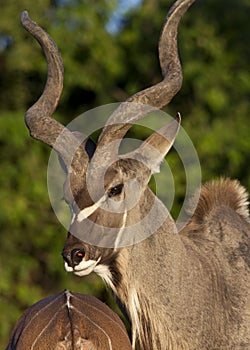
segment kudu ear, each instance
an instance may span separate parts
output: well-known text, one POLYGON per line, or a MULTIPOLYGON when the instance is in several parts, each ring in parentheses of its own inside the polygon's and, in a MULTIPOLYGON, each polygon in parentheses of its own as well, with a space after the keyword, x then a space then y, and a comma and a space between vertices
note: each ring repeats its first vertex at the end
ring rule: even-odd
POLYGON ((133 158, 141 161, 150 169, 152 174, 160 172, 160 166, 164 158, 171 148, 175 140, 180 127, 181 117, 179 112, 176 117, 169 123, 149 136, 142 144, 133 154, 133 158))

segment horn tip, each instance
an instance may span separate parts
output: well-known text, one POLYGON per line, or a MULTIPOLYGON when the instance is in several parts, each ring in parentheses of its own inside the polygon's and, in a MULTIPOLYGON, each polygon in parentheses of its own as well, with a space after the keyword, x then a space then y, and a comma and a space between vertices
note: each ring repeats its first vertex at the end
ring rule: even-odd
POLYGON ((29 11, 25 10, 21 13, 20 18, 20 20, 22 24, 26 21, 30 19, 29 18, 28 12, 29 11))

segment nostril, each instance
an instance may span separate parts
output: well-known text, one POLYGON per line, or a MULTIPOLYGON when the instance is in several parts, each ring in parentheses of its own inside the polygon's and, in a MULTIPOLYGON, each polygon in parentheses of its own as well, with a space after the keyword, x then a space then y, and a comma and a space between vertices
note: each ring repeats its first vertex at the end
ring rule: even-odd
POLYGON ((85 255, 85 251, 82 249, 73 249, 71 253, 71 259, 73 266, 75 266, 79 264, 81 262, 85 255))

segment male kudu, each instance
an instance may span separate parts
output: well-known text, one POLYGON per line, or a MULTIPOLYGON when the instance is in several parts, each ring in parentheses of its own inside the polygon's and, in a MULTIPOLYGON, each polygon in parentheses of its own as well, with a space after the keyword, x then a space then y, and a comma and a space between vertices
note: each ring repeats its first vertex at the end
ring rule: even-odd
POLYGON ((167 105, 178 91, 182 83, 182 73, 178 55, 177 34, 180 20, 194 0, 178 0, 171 8, 166 18, 159 43, 159 56, 163 77, 161 82, 132 96, 112 114, 100 136, 94 152, 90 152, 91 141, 86 139, 79 145, 79 135, 72 132, 50 117, 56 107, 62 90, 63 68, 59 52, 50 37, 28 18, 25 12, 22 17, 22 25, 41 43, 49 65, 47 83, 41 98, 26 112, 26 121, 32 136, 53 147, 64 163, 68 173, 64 188, 64 196, 73 213, 68 238, 63 251, 66 270, 82 276, 95 271, 110 285, 116 295, 127 308, 132 324, 133 346, 144 350, 187 349, 246 349, 250 347, 250 278, 249 235, 250 231, 247 194, 244 188, 236 181, 226 180, 212 181, 202 187, 197 207, 188 224, 178 234, 175 222, 163 204, 147 186, 151 175, 159 169, 160 164, 171 147, 178 132, 180 116, 151 136, 134 152, 120 156, 118 152, 121 140, 133 123, 151 110, 167 105))

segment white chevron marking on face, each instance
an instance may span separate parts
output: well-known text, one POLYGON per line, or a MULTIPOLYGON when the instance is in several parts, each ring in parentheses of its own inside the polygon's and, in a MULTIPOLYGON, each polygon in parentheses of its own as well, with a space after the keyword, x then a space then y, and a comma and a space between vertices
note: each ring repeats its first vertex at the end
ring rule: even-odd
POLYGON ((78 222, 82 222, 83 220, 87 218, 97 210, 106 199, 107 197, 106 193, 105 195, 101 197, 98 201, 89 207, 87 207, 80 211, 78 215, 77 216, 77 220, 78 222))
POLYGON ((77 275, 80 276, 84 276, 90 274, 95 268, 98 264, 101 258, 100 256, 97 260, 84 260, 84 259, 77 265, 73 268, 68 265, 66 261, 65 264, 65 268, 67 272, 72 272, 77 275))

